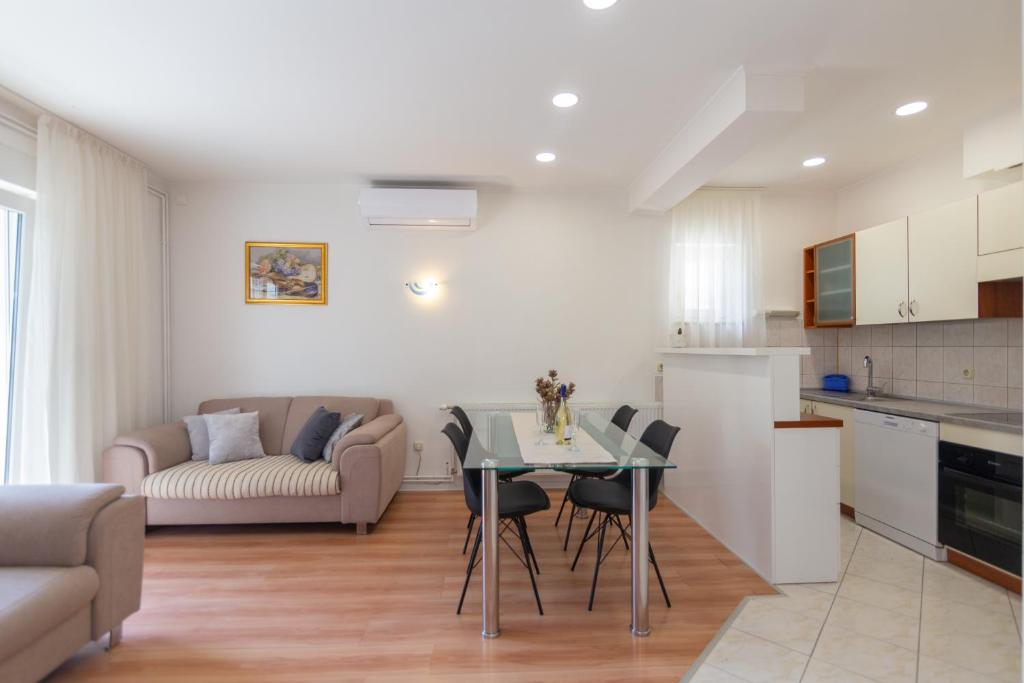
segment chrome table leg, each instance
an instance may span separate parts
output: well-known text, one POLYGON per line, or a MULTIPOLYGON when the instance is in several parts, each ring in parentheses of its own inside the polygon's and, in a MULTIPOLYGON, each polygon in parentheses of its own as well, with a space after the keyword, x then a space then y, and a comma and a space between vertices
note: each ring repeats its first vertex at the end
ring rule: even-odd
POLYGON ((498 499, 496 462, 485 459, 481 472, 482 480, 481 522, 482 534, 482 610, 483 624, 482 637, 487 638, 497 638, 500 634, 500 587, 498 545, 499 547, 498 528, 498 499))
POLYGON ((635 637, 644 637, 650 634, 650 628, 648 606, 648 587, 649 579, 648 556, 648 540, 649 470, 644 466, 632 470, 632 552, 631 590, 632 596, 631 631, 635 637))

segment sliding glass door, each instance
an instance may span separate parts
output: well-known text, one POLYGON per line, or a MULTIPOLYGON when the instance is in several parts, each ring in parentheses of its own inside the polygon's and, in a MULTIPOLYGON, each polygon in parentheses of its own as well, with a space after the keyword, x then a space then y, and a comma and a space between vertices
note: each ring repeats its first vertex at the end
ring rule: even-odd
POLYGON ((0 482, 7 483, 10 477, 10 440, 9 435, 11 419, 10 409, 13 384, 12 375, 16 350, 15 333, 18 315, 18 286, 20 275, 21 238, 25 220, 25 213, 0 204, 0 447, 2 451, 0 458, 0 482))

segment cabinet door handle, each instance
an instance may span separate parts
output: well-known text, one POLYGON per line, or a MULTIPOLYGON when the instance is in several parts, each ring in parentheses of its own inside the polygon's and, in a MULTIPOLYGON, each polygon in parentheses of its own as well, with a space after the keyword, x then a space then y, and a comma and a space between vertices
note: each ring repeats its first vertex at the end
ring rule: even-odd
POLYGON ((906 303, 904 302, 900 302, 897 309, 898 314, 900 318, 904 318, 906 315, 904 308, 905 310, 906 303))
POLYGON ((909 311, 911 316, 916 316, 917 312, 916 308, 918 304, 917 300, 911 300, 909 307, 909 311))

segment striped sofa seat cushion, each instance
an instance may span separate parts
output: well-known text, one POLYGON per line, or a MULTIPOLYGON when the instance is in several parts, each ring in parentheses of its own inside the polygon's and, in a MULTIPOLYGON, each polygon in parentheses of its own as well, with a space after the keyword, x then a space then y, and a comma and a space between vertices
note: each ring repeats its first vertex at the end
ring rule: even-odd
POLYGON ((142 494, 147 497, 164 499, 229 500, 282 496, 315 496, 336 495, 340 493, 339 475, 329 462, 319 460, 313 463, 307 463, 291 455, 279 455, 214 465, 204 461, 189 461, 147 476, 142 481, 142 494))

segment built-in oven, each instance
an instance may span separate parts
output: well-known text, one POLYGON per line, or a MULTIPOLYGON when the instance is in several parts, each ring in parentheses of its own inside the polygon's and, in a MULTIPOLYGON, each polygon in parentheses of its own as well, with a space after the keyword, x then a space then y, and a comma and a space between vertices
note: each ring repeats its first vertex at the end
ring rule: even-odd
POLYGON ((938 538, 940 543, 1017 575, 1021 575, 1022 529, 1022 457, 944 441, 939 442, 938 538))

